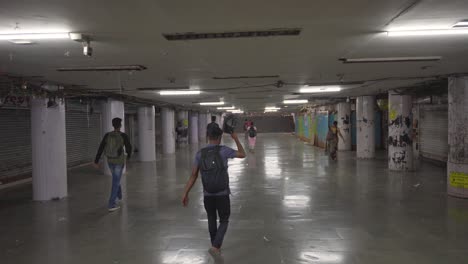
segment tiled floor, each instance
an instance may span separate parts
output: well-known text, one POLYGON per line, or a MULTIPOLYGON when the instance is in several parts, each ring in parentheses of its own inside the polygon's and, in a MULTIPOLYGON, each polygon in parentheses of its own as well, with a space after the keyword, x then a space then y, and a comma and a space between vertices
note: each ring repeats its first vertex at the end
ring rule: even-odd
MULTIPOLYGON (((385 153, 381 152, 376 160, 356 160, 354 152, 340 153, 338 162, 330 162, 322 150, 302 143, 289 134, 259 134, 256 153, 230 163, 232 212, 230 225, 223 249, 224 258, 215 262, 220 263, 348 263, 352 264, 401 263, 468 263, 468 200, 446 197, 445 169, 424 163, 416 173, 388 172, 385 153)), ((179 150, 176 155, 159 156, 156 163, 131 163, 123 185, 125 197, 122 210, 109 214, 105 207, 110 186, 109 179, 88 166, 69 172, 69 198, 59 201, 43 203, 31 202, 31 186, 0 192, 0 263, 78 263, 188 263, 215 263, 206 251, 209 246, 206 217, 203 209, 200 181, 192 192, 190 208, 183 208, 180 201, 181 193, 190 172, 194 150, 187 147, 179 150)), ((233 145, 232 140, 226 139, 226 145, 233 145)))

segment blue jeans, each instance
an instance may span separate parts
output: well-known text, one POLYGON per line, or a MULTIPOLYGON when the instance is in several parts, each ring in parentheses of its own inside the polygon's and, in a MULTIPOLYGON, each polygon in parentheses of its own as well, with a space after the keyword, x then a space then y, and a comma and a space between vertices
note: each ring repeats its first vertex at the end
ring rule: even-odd
POLYGON ((112 175, 112 184, 110 197, 108 207, 111 208, 115 206, 116 204, 116 200, 117 198, 122 199, 122 192, 120 182, 122 174, 124 168, 124 164, 116 164, 108 163, 108 165, 112 175))

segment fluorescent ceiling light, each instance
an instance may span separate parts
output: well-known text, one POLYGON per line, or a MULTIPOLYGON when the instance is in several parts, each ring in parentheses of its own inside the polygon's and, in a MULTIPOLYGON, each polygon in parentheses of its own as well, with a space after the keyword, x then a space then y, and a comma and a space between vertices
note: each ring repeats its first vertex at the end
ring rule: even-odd
POLYGON ((34 42, 30 40, 9 40, 9 42, 20 45, 23 45, 34 44, 34 42))
POLYGON ((276 107, 265 107, 265 110, 279 110, 282 108, 276 107))
POLYGON ((468 34, 468 29, 435 29, 431 30, 415 30, 393 31, 388 31, 387 34, 390 37, 413 36, 425 36, 446 35, 459 35, 468 34))
POLYGON ((460 27, 468 27, 468 21, 466 20, 462 21, 460 21, 456 23, 453 27, 455 28, 460 27))
POLYGON ((240 109, 233 109, 231 110, 227 110, 227 112, 236 113, 243 113, 245 112, 240 109))
POLYGON ((217 107, 218 110, 234 110, 235 108, 235 106, 230 106, 232 107, 217 107))
POLYGON ((198 95, 202 92, 201 91, 197 90, 190 90, 186 91, 180 90, 168 90, 164 91, 160 91, 160 95, 198 95))
POLYGON ((265 113, 270 112, 278 112, 278 110, 276 109, 267 109, 266 108, 265 113))
POLYGON ((207 106, 211 106, 222 105, 226 104, 223 102, 201 102, 200 105, 207 106))
POLYGON ((58 33, 16 33, 4 34, 0 34, 0 40, 23 40, 44 39, 69 39, 70 37, 68 32, 62 32, 58 33))
POLYGON ((442 59, 442 56, 421 56, 419 57, 398 57, 376 58, 354 58, 350 59, 346 58, 340 58, 339 60, 346 64, 357 63, 372 63, 393 62, 408 62, 429 61, 438 61, 442 59))
POLYGON ((140 65, 120 65, 118 66, 106 66, 86 67, 78 67, 62 68, 58 68, 57 71, 64 71, 62 72, 69 71, 139 71, 148 69, 144 66, 140 65))
POLYGON ((286 104, 303 104, 308 103, 308 100, 284 100, 283 103, 286 104))
POLYGON ((309 87, 304 87, 300 89, 300 93, 324 93, 333 92, 337 92, 341 91, 341 87, 339 86, 311 86, 313 87, 307 86, 309 87))

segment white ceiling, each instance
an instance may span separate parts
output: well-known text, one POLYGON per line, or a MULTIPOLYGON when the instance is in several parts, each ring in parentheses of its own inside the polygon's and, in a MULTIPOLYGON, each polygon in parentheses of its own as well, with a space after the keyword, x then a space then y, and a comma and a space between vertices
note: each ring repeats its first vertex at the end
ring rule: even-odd
POLYGON ((403 79, 369 82, 365 86, 343 91, 335 96, 352 96, 377 93, 392 88, 411 85, 424 79, 405 80, 405 77, 420 77, 468 71, 468 36, 388 38, 381 32, 390 28, 432 26, 449 27, 459 20, 468 19, 468 0, 422 0, 402 16, 395 17, 414 1, 402 0, 315 0, 299 0, 286 2, 281 0, 233 1, 177 1, 173 0, 157 1, 139 0, 89 1, 18 0, 3 2, 0 11, 0 32, 12 31, 17 23, 23 31, 63 29, 88 34, 93 38, 94 56, 90 58, 83 56, 81 44, 67 40, 42 40, 35 45, 21 46, 4 41, 0 42, 0 72, 29 76, 38 75, 47 80, 68 84, 83 85, 95 89, 117 89, 122 85, 127 93, 140 97, 179 104, 191 105, 195 102, 222 99, 248 110, 281 103, 284 98, 298 92, 300 85, 225 90, 221 88, 268 84, 281 80, 287 83, 315 83, 381 79, 394 77, 403 79), (299 27, 303 29, 301 36, 242 39, 220 39, 185 41, 168 41, 162 37, 161 33, 254 30, 299 27), (394 56, 444 56, 441 62, 424 62, 381 64, 343 64, 337 60, 341 57, 389 57, 394 56), (139 64, 148 67, 146 71, 129 73, 103 72, 86 73, 56 72, 59 67, 116 65, 139 64), (141 92, 131 91, 138 87, 171 86, 182 86, 186 85, 199 86, 204 92, 201 96, 179 97, 161 97, 155 92, 141 92), (214 76, 240 76, 245 75, 280 75, 278 79, 212 80, 214 76), (171 84, 168 78, 175 78, 175 83, 171 84))

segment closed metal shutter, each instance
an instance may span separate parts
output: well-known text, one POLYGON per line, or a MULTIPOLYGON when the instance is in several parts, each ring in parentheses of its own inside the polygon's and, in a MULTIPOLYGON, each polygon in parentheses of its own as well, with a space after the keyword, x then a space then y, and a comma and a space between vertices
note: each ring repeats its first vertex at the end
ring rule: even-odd
POLYGON ((67 152, 67 166, 70 167, 86 163, 93 161, 101 139, 101 113, 94 113, 90 115, 84 111, 70 110, 66 112, 66 130, 67 152))
POLYGON ((448 112, 446 104, 445 106, 422 106, 420 110, 420 122, 419 126, 420 142, 420 155, 426 158, 446 162, 448 155, 448 112))
POLYGON ((3 184, 13 181, 15 176, 21 175, 30 174, 32 169, 31 131, 30 113, 29 109, 14 110, 8 109, 1 109, 0 112, 0 169, 0 182, 3 184))

